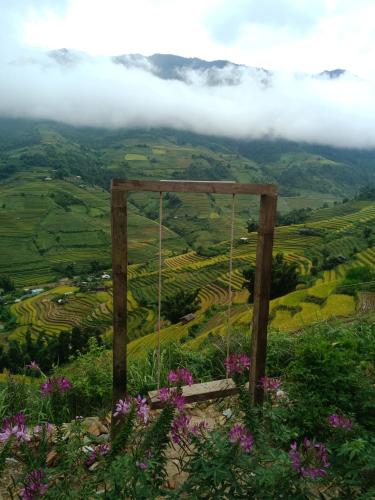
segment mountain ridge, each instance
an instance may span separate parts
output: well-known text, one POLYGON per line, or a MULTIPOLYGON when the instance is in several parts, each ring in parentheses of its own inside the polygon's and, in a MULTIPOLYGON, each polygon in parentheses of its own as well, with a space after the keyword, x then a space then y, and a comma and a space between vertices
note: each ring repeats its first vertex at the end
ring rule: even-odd
MULTIPOLYGON (((155 53, 149 56, 137 53, 132 53, 110 56, 110 60, 117 65, 121 65, 128 69, 136 69, 146 71, 161 79, 168 80, 178 80, 187 83, 193 83, 191 72, 206 74, 206 82, 209 86, 228 85, 238 85, 242 80, 244 73, 249 73, 256 77, 260 77, 260 82, 264 84, 268 83, 275 71, 271 71, 262 67, 258 67, 235 63, 225 59, 204 60, 198 57, 186 57, 174 54, 155 53)), ((48 56, 53 59, 56 63, 63 66, 67 66, 79 63, 87 55, 65 48, 49 51, 48 56)), ((332 70, 324 70, 311 76, 318 78, 338 79, 347 73, 347 69, 337 68, 332 70)))

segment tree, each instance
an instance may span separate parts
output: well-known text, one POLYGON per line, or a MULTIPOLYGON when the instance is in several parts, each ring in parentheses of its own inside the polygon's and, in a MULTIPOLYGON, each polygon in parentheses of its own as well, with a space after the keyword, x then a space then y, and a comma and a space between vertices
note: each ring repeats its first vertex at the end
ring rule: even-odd
POLYGON ((190 313, 193 313, 198 310, 200 304, 200 300, 198 296, 199 292, 199 289, 192 291, 187 291, 183 290, 175 295, 167 298, 163 299, 161 305, 161 312, 163 316, 173 323, 177 323, 180 319, 182 317, 190 313))
POLYGON ((94 273, 99 272, 101 268, 101 267, 100 263, 96 260, 90 262, 90 271, 94 273))
MULTIPOLYGON (((295 262, 287 262, 281 252, 272 258, 272 272, 271 276, 270 299, 282 296, 295 290, 299 280, 298 264, 295 262)), ((249 303, 253 303, 254 294, 255 272, 255 267, 254 265, 242 272, 245 279, 243 287, 248 289, 249 293, 249 303)))
POLYGON ((14 282, 7 276, 2 275, 1 277, 0 275, 0 288, 3 289, 5 293, 7 293, 13 291, 15 288, 14 282))
POLYGON ((247 224, 247 232, 249 233, 254 232, 258 230, 258 223, 252 220, 253 219, 248 219, 247 224))
POLYGON ((363 235, 366 240, 368 240, 372 234, 372 229, 369 227, 365 227, 363 230, 363 235))

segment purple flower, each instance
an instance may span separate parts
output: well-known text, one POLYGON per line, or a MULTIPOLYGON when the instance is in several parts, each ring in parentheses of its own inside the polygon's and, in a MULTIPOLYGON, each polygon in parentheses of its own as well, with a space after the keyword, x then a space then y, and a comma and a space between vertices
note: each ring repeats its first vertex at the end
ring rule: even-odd
POLYGON ((97 458, 97 454, 95 450, 95 449, 91 451, 90 452, 88 456, 85 461, 85 465, 88 467, 89 467, 94 464, 97 458))
POLYGON ((52 394, 54 391, 54 383, 52 379, 50 378, 48 378, 45 382, 41 384, 41 391, 43 395, 45 395, 52 394))
POLYGON ((189 416, 185 415, 180 415, 174 419, 172 423, 171 430, 172 440, 178 445, 181 441, 183 436, 188 437, 190 431, 189 426, 190 421, 191 419, 189 416))
POLYGON ((177 393, 173 395, 173 396, 171 399, 172 404, 176 407, 176 409, 180 411, 180 412, 184 410, 185 404, 185 399, 181 394, 177 393))
POLYGON ((199 434, 203 434, 204 431, 209 431, 210 429, 208 423, 204 420, 203 420, 197 424, 193 425, 190 429, 190 431, 193 435, 197 436, 199 434))
POLYGON ((39 366, 35 361, 31 361, 30 363, 25 366, 27 368, 31 370, 36 372, 40 372, 41 371, 39 366))
POLYGON ((179 392, 177 388, 172 389, 168 388, 165 387, 160 389, 158 394, 159 396, 159 400, 164 403, 169 403, 176 407, 180 412, 184 410, 185 404, 185 399, 183 395, 179 392))
POLYGON ((191 386, 194 382, 193 377, 191 373, 188 369, 184 368, 182 368, 177 370, 179 376, 181 381, 186 385, 187 385, 191 386))
POLYGON ((336 414, 332 414, 328 417, 328 421, 330 425, 334 428, 338 428, 345 429, 347 430, 352 429, 353 424, 351 420, 349 418, 342 415, 336 414))
POLYGON ((65 377, 63 376, 58 378, 48 378, 45 382, 41 384, 41 391, 43 395, 50 395, 56 393, 62 393, 68 391, 72 386, 71 382, 65 377))
POLYGON ((252 435, 242 424, 236 423, 230 430, 228 434, 230 443, 239 445, 240 449, 241 447, 245 453, 250 453, 252 449, 254 443, 254 439, 252 435))
POLYGON ((326 449, 323 444, 305 438, 302 444, 298 449, 296 442, 293 442, 290 447, 289 456, 293 467, 301 476, 305 478, 309 477, 315 480, 320 477, 325 477, 327 474, 326 468, 330 466, 326 449))
POLYGON ((161 402, 165 402, 169 401, 170 397, 170 389, 166 387, 162 387, 164 388, 159 389, 159 394, 158 392, 159 398, 159 399, 161 402))
POLYGON ((98 453, 103 456, 107 454, 108 454, 109 450, 110 449, 109 444, 104 443, 97 446, 98 453))
POLYGON ((137 408, 137 415, 143 422, 145 425, 148 421, 149 417, 150 407, 148 406, 146 398, 142 398, 139 394, 135 401, 137 408))
POLYGON ((142 462, 136 461, 136 465, 139 469, 144 470, 146 470, 148 467, 148 463, 146 462, 142 462))
POLYGON ((64 392, 70 389, 72 386, 71 382, 65 377, 63 376, 58 379, 57 380, 57 385, 61 392, 64 392))
POLYGON ((0 442, 5 442, 13 436, 15 437, 18 442, 25 442, 30 441, 31 437, 28 429, 25 423, 25 415, 22 413, 18 413, 10 418, 4 419, 0 431, 0 442))
POLYGON ((107 444, 100 444, 93 449, 92 448, 88 457, 85 461, 85 466, 89 467, 97 460, 98 456, 103 456, 109 453, 109 445, 107 444))
POLYGON ((51 434, 53 431, 53 425, 47 422, 48 423, 42 423, 44 424, 34 426, 33 433, 34 435, 38 435, 44 432, 47 434, 51 434))
POLYGON ((177 383, 179 380, 179 378, 176 372, 172 370, 169 373, 167 378, 169 382, 173 384, 173 383, 177 383))
POLYGON ((40 497, 44 496, 48 488, 48 484, 43 482, 44 478, 43 471, 39 470, 35 470, 29 474, 26 478, 24 483, 24 487, 21 491, 21 495, 20 495, 23 500, 33 500, 40 497))
POLYGON ((176 383, 180 385, 183 384, 191 386, 194 382, 191 372, 188 369, 184 368, 179 368, 175 370, 171 370, 168 375, 168 381, 172 384, 176 384, 176 383))
POLYGON ((266 377, 261 378, 260 381, 260 385, 265 391, 270 392, 276 392, 280 389, 281 385, 281 380, 278 378, 273 378, 265 376, 266 377))
POLYGON ((250 369, 250 360, 246 354, 242 353, 233 353, 229 357, 225 359, 224 364, 227 370, 230 375, 238 374, 242 374, 246 370, 250 369))
POLYGON ((132 403, 131 399, 128 397, 123 400, 120 399, 116 404, 116 406, 115 410, 116 410, 113 415, 116 416, 121 415, 125 415, 129 413, 132 403))

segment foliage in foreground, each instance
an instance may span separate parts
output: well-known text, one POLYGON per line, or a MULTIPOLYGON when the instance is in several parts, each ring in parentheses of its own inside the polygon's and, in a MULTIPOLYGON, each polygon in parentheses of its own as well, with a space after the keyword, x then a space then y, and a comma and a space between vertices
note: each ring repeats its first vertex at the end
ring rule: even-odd
MULTIPOLYGON (((162 355, 173 370, 162 377, 167 386, 159 391, 166 407, 156 415, 150 413, 146 400, 140 397, 130 397, 118 402, 115 412, 119 422, 111 445, 83 432, 81 417, 75 418, 76 399, 78 395, 88 404, 94 405, 95 390, 92 377, 96 369, 98 385, 110 386, 110 378, 103 382, 100 362, 103 351, 92 343, 90 352, 80 358, 80 372, 58 373, 48 379, 40 376, 27 383, 21 378, 11 378, 0 394, 1 417, 5 418, 0 433, 1 447, 0 466, 4 467, 6 456, 16 458, 22 465, 14 479, 13 494, 19 493, 24 498, 94 498, 99 495, 103 498, 181 498, 268 498, 320 498, 323 493, 332 497, 369 499, 375 496, 375 367, 375 325, 366 321, 347 325, 329 325, 312 329, 295 336, 283 335, 271 336, 268 377, 260 381, 266 393, 266 401, 262 411, 250 405, 247 391, 244 387, 250 362, 246 354, 233 354, 225 361, 220 339, 210 338, 210 347, 203 346, 198 354, 177 347, 162 355), (191 420, 179 387, 192 383, 192 375, 182 365, 189 362, 195 378, 209 378, 229 370, 240 390, 238 403, 233 403, 225 410, 226 422, 214 429, 209 429, 204 421, 197 423, 191 420), (167 489, 167 450, 172 446, 179 450, 179 471, 187 474, 185 482, 175 490, 167 489), (52 450, 58 455, 52 467, 46 467, 46 456, 52 450), (66 439, 66 426, 61 423, 71 420, 70 437, 66 439), (86 369, 90 376, 83 380, 86 369), (92 391, 83 389, 86 383, 92 391)), ((236 337, 236 351, 248 343, 248 338, 236 337)), ((137 383, 131 382, 136 395, 138 385, 146 384, 139 372, 137 383)), ((151 357, 145 362, 144 371, 149 370, 153 362, 151 357)), ((28 369, 37 376, 36 365, 28 369)), ((97 393, 103 402, 108 395, 97 393)))

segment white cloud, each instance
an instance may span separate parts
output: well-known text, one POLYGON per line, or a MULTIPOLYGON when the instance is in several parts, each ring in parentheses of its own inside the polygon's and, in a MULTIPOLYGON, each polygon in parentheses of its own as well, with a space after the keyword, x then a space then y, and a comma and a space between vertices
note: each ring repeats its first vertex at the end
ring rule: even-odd
MULTIPOLYGON (((1 72, 7 76, 0 81, 0 115, 51 119, 77 125, 116 127, 152 127, 165 126, 191 130, 200 133, 246 138, 257 138, 267 136, 342 146, 375 147, 375 82, 369 83, 352 76, 347 76, 338 80, 323 80, 305 76, 300 78, 286 73, 274 74, 269 85, 264 87, 251 71, 242 70, 242 81, 240 85, 209 86, 205 84, 205 74, 190 72, 190 84, 179 81, 163 80, 143 70, 126 68, 114 64, 108 59, 83 58, 76 66, 61 67, 45 56, 42 64, 13 64, 0 68, 1 72)), ((223 70, 227 77, 228 67, 223 70)))
POLYGON ((261 137, 265 135, 344 146, 375 147, 375 75, 372 68, 375 55, 373 24, 375 5, 369 0, 318 0, 312 3, 305 0, 268 0, 262 3, 254 0, 195 0, 177 2, 173 0, 139 0, 135 2, 119 0, 65 0, 57 2, 50 0, 15 0, 11 3, 0 0, 2 16, 0 30, 0 115, 55 119, 78 125, 118 127, 123 126, 166 126, 184 128, 202 133, 219 134, 235 137, 261 137), (190 85, 176 81, 164 81, 142 69, 130 70, 113 64, 105 54, 161 52, 200 57, 227 59, 269 69, 278 68, 269 87, 264 87, 251 71, 237 70, 242 78, 241 85, 212 87, 206 84, 207 74, 189 72, 190 85), (68 46, 100 57, 81 56, 77 64, 61 67, 45 55, 46 50, 68 46), (347 76, 334 81, 324 81, 308 77, 295 77, 291 70, 314 72, 343 66, 361 77, 347 76), (228 29, 230 44, 224 35, 219 42, 211 35, 216 26, 228 29))

